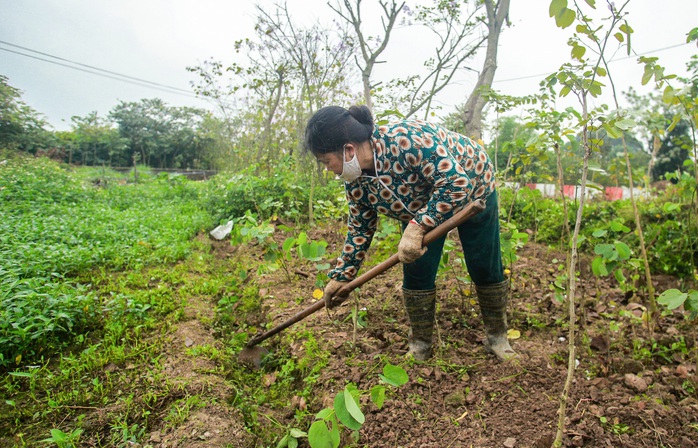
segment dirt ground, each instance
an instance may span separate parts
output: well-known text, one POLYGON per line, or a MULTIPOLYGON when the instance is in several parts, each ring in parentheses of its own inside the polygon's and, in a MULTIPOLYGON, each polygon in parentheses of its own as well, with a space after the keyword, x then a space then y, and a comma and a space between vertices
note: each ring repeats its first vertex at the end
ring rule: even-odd
MULTIPOLYGON (((556 431, 558 403, 568 367, 567 308, 555 300, 552 287, 565 256, 536 243, 528 243, 511 269, 512 293, 509 315, 510 327, 521 334, 511 342, 521 359, 502 364, 484 350, 482 326, 471 288, 447 273, 438 281, 437 346, 434 358, 422 364, 405 359, 408 326, 400 299, 400 266, 355 291, 360 307, 365 309, 366 328, 353 329, 348 303, 333 311, 321 310, 285 332, 310 331, 333 356, 317 381, 315 398, 306 402, 290 397, 288 410, 258 410, 284 425, 292 424, 295 409, 301 406, 314 413, 331 404, 335 393, 349 380, 365 391, 380 381, 373 367, 380 356, 404 367, 410 378, 405 386, 389 390, 382 410, 364 399, 363 408, 366 418, 356 447, 550 447, 556 431)), ((694 339, 696 328, 688 326, 680 310, 662 317, 652 339, 642 323, 643 306, 636 295, 622 292, 612 281, 595 279, 583 262, 578 285, 579 321, 577 366, 568 402, 564 446, 585 447, 695 447, 698 440, 698 407, 694 339)), ((207 344, 222 347, 210 324, 216 304, 203 299, 189 303, 185 316, 174 331, 162 360, 166 372, 186 383, 186 388, 205 390, 221 404, 199 408, 180 428, 152 430, 145 445, 166 447, 205 446, 262 447, 260 436, 246 430, 239 411, 225 404, 233 402, 234 390, 214 362, 183 356, 184 347, 207 344)), ((248 318, 252 323, 281 322, 312 304, 315 272, 298 272, 290 283, 280 270, 255 279, 262 299, 262 312, 248 318), (299 303, 292 297, 307 296, 299 303)), ((300 359, 305 355, 302 336, 283 348, 277 336, 262 344, 273 350, 283 350, 300 359)), ((220 260, 232 260, 246 249, 231 247, 229 242, 210 241, 211 249, 220 260)), ((312 239, 329 241, 328 253, 332 253, 344 239, 342 233, 317 229, 308 236, 312 239)), ((673 278, 657 278, 658 290, 673 286, 673 278)), ((273 381, 275 370, 268 368, 259 374, 263 381, 273 381)), ((300 439, 300 446, 307 446, 307 439, 300 439)))

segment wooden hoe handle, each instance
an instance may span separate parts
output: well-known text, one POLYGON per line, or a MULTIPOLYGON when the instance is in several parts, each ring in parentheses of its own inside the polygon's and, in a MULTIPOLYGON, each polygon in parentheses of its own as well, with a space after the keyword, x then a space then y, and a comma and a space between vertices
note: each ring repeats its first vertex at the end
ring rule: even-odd
MULTIPOLYGON (((437 227, 426 233, 423 239, 422 246, 426 246, 432 242, 445 235, 450 231, 485 209, 486 205, 484 200, 478 199, 470 204, 437 227)), ((338 305, 344 302, 352 291, 378 276, 399 263, 398 254, 394 254, 387 259, 353 280, 347 283, 335 293, 335 301, 338 305)), ((254 346, 294 324, 302 320, 325 306, 325 300, 319 300, 304 310, 300 312, 281 324, 271 329, 252 338, 245 346, 249 348, 254 346)))

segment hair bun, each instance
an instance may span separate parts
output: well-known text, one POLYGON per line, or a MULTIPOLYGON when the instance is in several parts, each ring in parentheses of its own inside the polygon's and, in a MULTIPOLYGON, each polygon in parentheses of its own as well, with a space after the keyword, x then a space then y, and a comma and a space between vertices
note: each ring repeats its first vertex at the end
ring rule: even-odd
POLYGON ((373 128, 374 122, 372 113, 369 108, 365 105, 353 105, 348 110, 349 114, 357 121, 362 124, 373 128))

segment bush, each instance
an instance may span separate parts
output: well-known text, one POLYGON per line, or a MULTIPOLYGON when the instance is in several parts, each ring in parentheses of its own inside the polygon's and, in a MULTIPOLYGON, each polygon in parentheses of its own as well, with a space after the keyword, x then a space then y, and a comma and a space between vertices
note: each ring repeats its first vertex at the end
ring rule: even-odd
MULTIPOLYGON (((310 180, 300 177, 289 171, 279 171, 268 177, 261 177, 246 173, 222 173, 217 175, 208 182, 204 201, 206 209, 219 223, 232 218, 243 216, 248 209, 262 219, 269 219, 275 215, 293 221, 307 220, 309 210, 308 206, 311 192, 310 180)), ((346 214, 346 204, 342 182, 331 180, 324 185, 315 184, 313 192, 314 209, 316 216, 335 218, 346 214)))
MULTIPOLYGON (((651 271, 687 278, 694 276, 695 260, 698 255, 698 226, 695 219, 689 219, 690 207, 670 202, 673 192, 657 197, 650 201, 638 200, 637 204, 640 212, 651 271)), ((519 230, 528 229, 534 232, 536 242, 559 246, 563 234, 564 210, 562 201, 552 198, 543 198, 539 192, 524 188, 515 193, 512 189, 503 187, 499 189, 500 201, 500 213, 503 220, 511 220, 519 230)), ((630 232, 618 236, 618 239, 634 249, 635 256, 640 257, 639 243, 632 204, 629 199, 614 201, 591 199, 586 202, 582 224, 580 250, 593 254, 592 236, 595 231, 607 228, 610 222, 616 221, 630 228, 630 232)), ((577 202, 569 200, 567 221, 571 232, 576 218, 577 202)))

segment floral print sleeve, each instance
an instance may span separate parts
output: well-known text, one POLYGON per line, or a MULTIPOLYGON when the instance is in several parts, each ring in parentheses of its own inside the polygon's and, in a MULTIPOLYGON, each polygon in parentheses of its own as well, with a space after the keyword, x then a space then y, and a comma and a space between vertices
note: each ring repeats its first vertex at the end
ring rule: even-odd
POLYGON ((375 210, 364 205, 360 201, 355 201, 348 188, 347 196, 349 207, 348 230, 341 256, 338 259, 336 267, 328 273, 329 278, 339 281, 347 282, 354 279, 363 262, 377 227, 377 214, 375 210))

